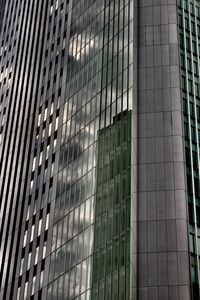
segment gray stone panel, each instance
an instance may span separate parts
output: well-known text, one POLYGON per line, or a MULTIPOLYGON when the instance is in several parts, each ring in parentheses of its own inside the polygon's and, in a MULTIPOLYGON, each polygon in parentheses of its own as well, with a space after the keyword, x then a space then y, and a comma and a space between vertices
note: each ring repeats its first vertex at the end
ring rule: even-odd
POLYGON ((189 259, 188 248, 187 207, 185 192, 186 189, 183 148, 182 114, 180 90, 177 21, 176 0, 138 0, 138 70, 138 191, 138 300, 177 300, 190 299, 189 259))

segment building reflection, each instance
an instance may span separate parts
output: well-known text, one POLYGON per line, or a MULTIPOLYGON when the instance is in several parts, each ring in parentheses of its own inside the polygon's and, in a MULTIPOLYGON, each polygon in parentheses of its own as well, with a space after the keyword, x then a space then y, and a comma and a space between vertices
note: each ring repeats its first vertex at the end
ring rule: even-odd
MULTIPOLYGON (((128 39, 130 35, 128 31, 128 21, 130 17, 127 8, 117 5, 112 0, 107 6, 101 1, 94 0, 87 2, 80 0, 75 2, 71 12, 71 20, 68 49, 66 50, 68 57, 66 72, 66 93, 63 108, 63 114, 61 144, 57 182, 53 231, 48 290, 49 299, 94 299, 106 289, 107 300, 112 293, 111 285, 115 286, 120 278, 122 284, 119 288, 119 299, 128 299, 129 295, 130 231, 130 179, 131 131, 132 99, 128 99, 132 95, 128 88, 128 76, 132 76, 128 68, 128 60, 129 52, 133 50, 128 48, 128 39)), ((118 290, 116 285, 113 292, 118 290)))
POLYGON ((130 290, 129 274, 130 270, 130 219, 131 179, 131 116, 132 112, 126 110, 114 117, 113 124, 101 129, 98 133, 98 155, 96 171, 97 175, 97 181, 95 203, 94 243, 94 247, 92 271, 92 299, 130 299, 129 289, 130 290))

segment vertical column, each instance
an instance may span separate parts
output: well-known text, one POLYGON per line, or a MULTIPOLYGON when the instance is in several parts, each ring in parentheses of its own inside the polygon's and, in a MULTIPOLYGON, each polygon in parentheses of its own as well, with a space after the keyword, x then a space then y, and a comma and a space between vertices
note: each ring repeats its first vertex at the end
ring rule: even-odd
POLYGON ((138 41, 138 148, 138 299, 153 299, 190 299, 190 289, 187 218, 186 201, 186 186, 183 149, 182 110, 181 105, 179 71, 178 43, 177 26, 177 8, 175 0, 167 1, 149 1, 139 0, 138 41))

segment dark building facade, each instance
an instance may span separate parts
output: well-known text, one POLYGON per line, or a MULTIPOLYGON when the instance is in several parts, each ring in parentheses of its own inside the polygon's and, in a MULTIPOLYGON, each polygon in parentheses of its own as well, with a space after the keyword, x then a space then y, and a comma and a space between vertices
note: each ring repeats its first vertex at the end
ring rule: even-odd
POLYGON ((0 0, 0 299, 13 300, 60 300, 65 299, 90 300, 195 300, 199 299, 200 277, 200 185, 199 157, 200 105, 199 78, 200 60, 200 2, 195 0, 30 0, 0 0))
POLYGON ((131 179, 131 117, 132 111, 125 111, 114 117, 113 124, 101 129, 98 134, 97 150, 98 154, 96 169, 96 189, 95 210, 93 262, 92 269, 92 299, 97 299, 98 296, 107 299, 117 298, 122 299, 130 299, 130 223, 131 179))

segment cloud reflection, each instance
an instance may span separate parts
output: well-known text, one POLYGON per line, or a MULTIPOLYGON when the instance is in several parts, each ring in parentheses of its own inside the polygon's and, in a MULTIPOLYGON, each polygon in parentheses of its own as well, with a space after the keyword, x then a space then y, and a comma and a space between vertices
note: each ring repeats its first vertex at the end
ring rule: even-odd
MULTIPOLYGON (((58 183, 57 201, 59 202, 63 194, 66 209, 65 211, 67 222, 63 227, 62 241, 58 241, 59 237, 57 234, 53 241, 53 246, 63 244, 63 237, 66 243, 61 248, 65 253, 66 272, 64 276, 66 284, 68 288, 68 299, 72 299, 91 287, 92 259, 93 238, 94 202, 94 194, 96 185, 94 168, 96 165, 97 155, 96 142, 99 129, 110 124, 113 117, 123 109, 127 110, 127 103, 122 105, 120 101, 116 102, 116 100, 122 93, 122 80, 111 80, 117 77, 118 73, 123 71, 116 65, 123 66, 122 61, 128 61, 128 47, 123 51, 119 52, 127 42, 123 40, 123 35, 116 35, 116 41, 119 41, 117 47, 112 39, 114 33, 113 22, 110 23, 110 28, 104 28, 104 15, 111 16, 114 11, 114 1, 103 10, 103 2, 99 1, 93 0, 86 13, 84 11, 85 0, 80 0, 78 5, 73 7, 72 14, 72 23, 70 31, 69 57, 67 71, 67 88, 68 98, 64 106, 64 115, 62 135, 62 148, 60 154, 59 166, 60 172, 58 183), (104 61, 111 62, 114 55, 113 63, 103 65, 104 61), (110 75, 110 84, 106 85, 109 80, 110 75), (78 264, 74 267, 75 262, 78 264), (70 273, 67 271, 71 268, 70 273), (102 48, 104 43, 104 51, 102 48)), ((55 222, 60 219, 60 205, 56 205, 55 212, 56 217, 55 222)), ((56 262, 52 260, 52 265, 56 262)))

